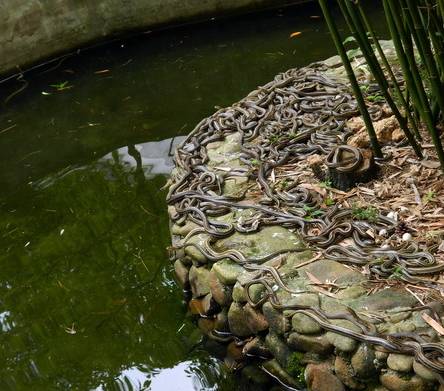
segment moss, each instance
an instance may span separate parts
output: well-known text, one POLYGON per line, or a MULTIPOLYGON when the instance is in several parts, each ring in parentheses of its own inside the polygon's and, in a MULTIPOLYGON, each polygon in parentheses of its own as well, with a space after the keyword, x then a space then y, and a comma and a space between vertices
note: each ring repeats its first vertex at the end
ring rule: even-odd
POLYGON ((305 367, 301 362, 304 355, 303 353, 299 352, 293 352, 290 356, 288 360, 287 368, 287 372, 301 385, 305 385, 305 381, 304 374, 305 367))

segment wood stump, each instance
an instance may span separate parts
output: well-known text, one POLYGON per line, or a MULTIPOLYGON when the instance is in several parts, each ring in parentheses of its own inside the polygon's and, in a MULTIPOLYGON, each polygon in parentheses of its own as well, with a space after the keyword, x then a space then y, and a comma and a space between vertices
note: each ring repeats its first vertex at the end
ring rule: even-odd
POLYGON ((363 183, 367 182, 375 177, 377 172, 377 167, 374 160, 373 153, 370 149, 362 149, 346 145, 340 145, 333 149, 327 157, 325 162, 328 168, 328 178, 331 182, 333 187, 343 191, 347 191, 356 186, 357 183, 363 183))

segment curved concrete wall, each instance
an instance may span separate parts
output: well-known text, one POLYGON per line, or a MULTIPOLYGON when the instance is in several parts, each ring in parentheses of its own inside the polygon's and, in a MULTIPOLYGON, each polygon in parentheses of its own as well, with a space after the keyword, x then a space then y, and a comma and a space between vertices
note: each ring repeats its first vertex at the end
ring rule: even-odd
POLYGON ((18 67, 23 67, 61 52, 69 50, 106 37, 123 32, 162 25, 186 22, 199 18, 214 16, 229 12, 272 6, 279 6, 302 2, 305 0, 1 0, 0 5, 0 74, 9 72, 18 67))

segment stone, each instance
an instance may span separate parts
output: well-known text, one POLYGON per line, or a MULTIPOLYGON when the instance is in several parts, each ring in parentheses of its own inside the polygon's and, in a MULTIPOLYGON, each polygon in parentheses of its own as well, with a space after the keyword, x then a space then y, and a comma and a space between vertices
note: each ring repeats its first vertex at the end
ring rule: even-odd
POLYGON ((375 351, 369 344, 361 343, 356 351, 353 355, 351 359, 351 363, 353 370, 357 377, 365 379, 373 377, 377 372, 375 365, 375 351))
POLYGON ((247 301, 247 299, 244 288, 239 282, 236 282, 233 288, 232 297, 233 300, 240 303, 246 303, 247 301))
POLYGON ((302 241, 298 235, 281 226, 265 226, 259 231, 249 234, 237 232, 226 238, 218 240, 214 245, 214 249, 219 252, 222 252, 231 249, 235 249, 240 251, 248 257, 253 257, 258 256, 263 257, 280 250, 284 250, 301 249, 305 247, 302 241))
POLYGON ((428 389, 428 387, 426 383, 423 379, 416 375, 410 378, 401 377, 394 371, 388 371, 380 375, 380 383, 390 391, 424 391, 428 389))
POLYGON ((397 308, 394 310, 388 310, 387 313, 391 315, 388 316, 390 322, 393 323, 398 323, 407 319, 411 317, 411 313, 408 308, 397 308))
MULTIPOLYGON (((355 350, 357 346, 357 341, 349 337, 348 337, 329 331, 326 334, 327 339, 339 350, 343 352, 351 352, 355 350)), ((355 331, 359 332, 361 331, 358 326, 354 325, 351 321, 341 319, 339 320, 331 320, 333 324, 355 331)))
POLYGON ((283 313, 277 310, 267 301, 262 307, 262 311, 266 318, 269 325, 270 330, 277 334, 282 335, 286 332, 290 330, 290 323, 288 319, 283 314, 283 313))
POLYGON ((320 281, 324 283, 335 281, 336 284, 340 285, 347 284, 351 285, 357 283, 366 279, 366 277, 361 273, 353 270, 338 262, 330 260, 322 259, 307 266, 302 269, 308 272, 320 281))
POLYGON ((375 350, 375 357, 378 361, 382 362, 386 362, 386 361, 388 357, 389 353, 382 351, 375 350))
POLYGON ((200 297, 210 293, 210 289, 209 278, 210 274, 209 270, 204 267, 200 267, 192 266, 190 269, 189 276, 190 284, 192 292, 194 298, 200 297))
POLYGON ((232 301, 232 289, 231 287, 221 283, 216 274, 213 270, 210 271, 209 282, 210 290, 213 298, 220 306, 224 307, 228 307, 232 301))
POLYGON ((235 335, 241 337, 250 336, 252 333, 248 324, 247 319, 245 312, 241 304, 234 302, 231 303, 228 313, 228 321, 231 332, 235 335))
POLYGON ((214 319, 206 318, 199 318, 197 322, 197 324, 199 328, 203 333, 207 335, 211 333, 214 329, 215 323, 214 319))
POLYGON ((228 310, 227 308, 223 308, 216 316, 215 321, 215 330, 223 332, 228 332, 229 330, 228 317, 228 310))
POLYGON ((265 343, 261 338, 257 337, 255 337, 249 341, 245 344, 243 350, 243 354, 247 356, 255 356, 261 358, 269 358, 272 356, 270 350, 266 347, 265 343))
POLYGON ((182 225, 177 224, 173 224, 171 228, 171 231, 173 235, 185 236, 194 229, 199 227, 199 225, 191 221, 186 221, 186 223, 182 225))
POLYGON ((225 180, 223 186, 222 192, 224 196, 231 197, 239 198, 243 196, 247 190, 249 186, 249 181, 248 177, 241 177, 237 176, 225 180))
POLYGON ((293 330, 302 334, 315 334, 321 332, 322 330, 318 323, 306 315, 300 313, 296 313, 292 318, 292 326, 293 330))
MULTIPOLYGON (((185 253, 189 256, 194 260, 201 264, 207 263, 208 260, 206 259, 205 255, 202 254, 202 252, 192 245, 187 245, 185 248, 185 253)), ((203 234, 197 234, 192 236, 187 240, 186 244, 196 244, 202 246, 203 246, 205 241, 209 238, 209 235, 205 233, 201 233, 203 234)))
MULTIPOLYGON (((284 316, 290 319, 297 313, 300 306, 314 307, 319 308, 319 298, 318 294, 310 293, 290 293, 287 291, 282 289, 276 290, 276 295, 278 299, 284 306, 291 306, 295 309, 287 309, 283 310, 284 316)), ((293 292, 302 291, 306 290, 306 286, 302 279, 290 279, 285 282, 288 288, 290 288, 293 292)))
POLYGON ((216 314, 220 310, 220 306, 218 304, 213 298, 211 292, 203 297, 202 302, 203 314, 206 316, 211 316, 216 314))
POLYGON ((356 299, 359 297, 363 296, 367 292, 363 286, 359 284, 355 284, 344 289, 337 293, 337 297, 340 299, 356 299))
MULTIPOLYGON (((248 291, 250 299, 255 303, 257 303, 263 298, 266 293, 266 289, 264 285, 259 283, 260 284, 253 284, 248 287, 248 291)), ((246 292, 244 292, 245 296, 246 298, 246 292)))
POLYGON ((437 377, 437 375, 432 371, 420 363, 414 360, 413 365, 413 369, 416 374, 417 375, 422 378, 428 381, 436 381, 437 377))
POLYGON ((306 366, 305 373, 305 379, 307 384, 310 391, 345 391, 345 388, 343 384, 333 373, 331 369, 330 365, 324 363, 318 364, 311 364, 311 363, 306 366))
POLYGON ((269 376, 263 371, 255 365, 248 365, 242 369, 241 374, 241 383, 242 389, 248 389, 260 391, 268 391, 270 388, 270 384, 271 380, 269 376))
POLYGON ((289 336, 287 340, 289 346, 296 350, 306 352, 311 352, 322 355, 327 355, 333 351, 334 347, 328 340, 324 334, 318 335, 302 335, 293 331, 289 336))
POLYGON ((291 354, 291 351, 283 339, 279 338, 281 337, 275 333, 269 332, 265 338, 265 344, 273 356, 283 368, 287 368, 289 358, 291 354))
POLYGON ((244 270, 242 266, 233 261, 227 259, 223 260, 217 262, 213 264, 212 270, 216 275, 222 284, 229 285, 234 285, 238 277, 244 270))
POLYGON ((272 359, 267 361, 262 364, 263 369, 268 373, 276 378, 285 385, 293 389, 298 389, 299 385, 295 381, 282 367, 276 359, 272 359))
POLYGON ((400 354, 392 353, 388 355, 387 362, 387 366, 391 369, 395 371, 404 372, 409 372, 412 370, 413 366, 413 357, 411 356, 400 354))
POLYGON ((228 368, 235 370, 242 366, 242 362, 243 362, 245 358, 242 352, 242 348, 234 341, 233 341, 228 344, 226 354, 224 360, 225 363, 228 368))
POLYGON ((372 311, 380 311, 398 308, 413 307, 416 303, 416 299, 412 295, 407 293, 403 290, 395 288, 386 288, 374 294, 368 296, 364 296, 358 299, 353 303, 353 307, 361 310, 372 311))
POLYGON ((177 278, 178 282, 183 289, 188 289, 189 287, 189 268, 184 265, 182 261, 178 259, 174 262, 174 266, 175 274, 177 278))
POLYGON ((251 330, 252 334, 256 334, 260 332, 268 329, 268 323, 266 317, 260 312, 256 310, 247 303, 243 308, 246 317, 246 321, 250 330, 251 330))
POLYGON ((343 384, 351 389, 356 390, 364 389, 366 387, 355 378, 355 374, 351 365, 344 358, 340 356, 336 356, 335 361, 335 372, 336 376, 340 379, 343 384))

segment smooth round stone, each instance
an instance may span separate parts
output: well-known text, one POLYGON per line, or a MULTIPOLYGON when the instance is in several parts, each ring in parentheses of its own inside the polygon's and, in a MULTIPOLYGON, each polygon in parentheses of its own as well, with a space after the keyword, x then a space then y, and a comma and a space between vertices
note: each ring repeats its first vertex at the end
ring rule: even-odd
POLYGON ((387 365, 390 369, 401 372, 409 372, 412 370, 413 366, 413 357, 405 355, 392 353, 388 355, 387 361, 387 365))
POLYGON ((436 374, 432 371, 420 363, 414 360, 413 365, 413 369, 416 374, 422 378, 429 381, 433 381, 436 380, 436 374))
POLYGON ((306 315, 298 313, 297 313, 293 316, 292 321, 292 329, 302 334, 315 334, 321 332, 322 330, 318 323, 306 315))

